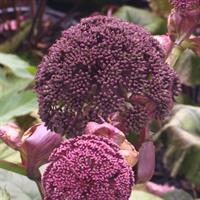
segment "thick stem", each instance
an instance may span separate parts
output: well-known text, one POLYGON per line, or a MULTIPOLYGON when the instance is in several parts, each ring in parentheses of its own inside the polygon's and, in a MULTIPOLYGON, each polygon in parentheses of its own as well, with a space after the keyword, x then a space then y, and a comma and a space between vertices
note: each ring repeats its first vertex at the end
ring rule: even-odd
POLYGON ((36 179, 34 180, 37 186, 39 191, 42 198, 43 200, 44 198, 44 191, 43 187, 41 183, 41 180, 36 179))
POLYGON ((175 68, 175 66, 182 53, 184 50, 181 46, 176 45, 172 48, 171 52, 168 57, 166 61, 172 68, 175 68))

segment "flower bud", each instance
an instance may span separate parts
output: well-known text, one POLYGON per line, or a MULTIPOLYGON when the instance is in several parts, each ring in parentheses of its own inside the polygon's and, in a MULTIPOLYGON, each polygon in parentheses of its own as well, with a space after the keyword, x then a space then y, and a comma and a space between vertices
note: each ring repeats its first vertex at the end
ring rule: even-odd
POLYGON ((61 135, 57 134, 56 133, 49 130, 45 127, 43 123, 39 123, 41 124, 34 125, 23 134, 20 134, 20 129, 14 124, 8 124, 0 128, 0 138, 7 144, 12 148, 19 151, 21 156, 22 161, 22 165, 27 169, 27 174, 29 178, 34 179, 40 179, 40 176, 39 167, 44 164, 48 161, 48 158, 54 148, 58 146, 62 140, 62 139, 61 135))
POLYGON ((47 163, 49 156, 53 150, 53 149, 59 145, 62 140, 62 137, 58 134, 49 130, 45 127, 43 123, 42 124, 38 124, 32 127, 26 131, 22 137, 22 145, 20 150, 22 158, 23 163, 27 168, 28 172, 28 176, 31 178, 35 178, 35 174, 37 174, 38 168, 42 165, 46 163, 47 163))

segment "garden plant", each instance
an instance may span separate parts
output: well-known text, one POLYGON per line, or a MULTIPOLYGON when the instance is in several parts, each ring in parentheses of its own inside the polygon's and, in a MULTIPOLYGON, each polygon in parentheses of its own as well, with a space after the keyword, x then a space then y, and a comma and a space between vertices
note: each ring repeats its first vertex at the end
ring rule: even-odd
MULTIPOLYGON (((25 15, 18 17, 18 21, 12 20, 0 24, 0 33, 12 32, 11 41, 0 43, 0 70, 2 74, 0 78, 0 105, 4 105, 0 109, 0 168, 4 169, 1 174, 13 172, 18 175, 18 180, 25 176, 36 183, 37 189, 29 189, 33 192, 31 199, 58 200, 149 200, 153 199, 157 200, 196 199, 200 198, 200 177, 199 173, 200 161, 200 109, 198 105, 200 101, 199 85, 200 75, 200 0, 148 0, 147 8, 143 9, 130 6, 120 6, 109 2, 101 12, 95 12, 80 17, 78 21, 69 25, 47 48, 40 40, 47 34, 48 28, 54 26, 48 24, 48 16, 45 12, 45 1, 40 1, 20 7, 24 9, 32 7, 33 15, 36 6, 35 16, 33 20, 25 15), (36 66, 30 66, 18 56, 11 54, 10 47, 20 50, 27 45, 32 48, 31 55, 37 57, 36 66), (179 185, 160 182, 155 178, 159 169, 159 164, 169 178, 177 181, 179 185), (21 46, 13 41, 21 39, 21 46), (30 39, 30 44, 22 41, 26 39, 30 39), (45 32, 41 37, 39 29, 45 32), (183 181, 187 186, 180 185, 183 181), (11 108, 8 104, 13 101, 11 108)), ((0 200, 16 199, 29 200, 26 196, 15 195, 16 189, 12 190, 0 184, 0 200)), ((61 15, 58 11, 48 10, 55 15, 61 15)), ((87 2, 76 1, 77 6, 87 2)))

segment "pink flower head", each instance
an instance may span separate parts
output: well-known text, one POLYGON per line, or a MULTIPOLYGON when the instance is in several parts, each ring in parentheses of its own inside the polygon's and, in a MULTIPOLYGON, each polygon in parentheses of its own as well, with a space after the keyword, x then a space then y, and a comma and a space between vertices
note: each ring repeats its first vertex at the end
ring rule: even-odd
POLYGON ((70 139, 61 143, 60 147, 54 150, 50 157, 50 163, 45 172, 42 180, 45 192, 44 200, 108 200, 114 200, 118 199, 123 200, 128 200, 131 192, 134 181, 132 170, 119 152, 119 147, 108 139, 103 137, 92 135, 83 135, 74 139, 70 139))
POLYGON ((189 10, 197 8, 200 6, 200 1, 198 0, 170 0, 170 1, 172 5, 176 10, 180 10, 186 12, 189 10))

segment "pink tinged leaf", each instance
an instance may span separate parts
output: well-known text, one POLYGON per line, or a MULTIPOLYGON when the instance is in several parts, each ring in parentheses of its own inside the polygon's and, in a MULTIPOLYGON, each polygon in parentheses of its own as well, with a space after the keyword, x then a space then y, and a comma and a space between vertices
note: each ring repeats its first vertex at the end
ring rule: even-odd
POLYGON ((2 141, 12 148, 16 150, 18 150, 20 148, 21 144, 21 131, 19 127, 14 123, 10 122, 11 123, 8 123, 0 127, 0 139, 2 139, 2 141))
POLYGON ((119 145, 123 143, 125 139, 125 137, 124 133, 114 126, 108 123, 99 124, 95 122, 88 122, 88 124, 86 126, 84 133, 87 134, 91 134, 99 136, 103 136, 113 140, 115 143, 119 145))
POLYGON ((143 183, 149 180, 150 180, 153 175, 155 168, 155 147, 152 141, 147 141, 145 142, 144 142, 139 150, 139 159, 137 169, 137 183, 143 183))
POLYGON ((168 184, 162 185, 151 182, 147 182, 146 185, 147 190, 151 193, 157 195, 155 196, 160 196, 160 197, 164 195, 165 193, 173 191, 175 188, 175 187, 167 185, 168 184))
POLYGON ((126 140, 125 137, 124 133, 114 126, 108 123, 99 124, 95 122, 89 122, 86 127, 85 132, 85 134, 89 134, 93 135, 106 137, 114 141, 115 143, 119 145, 120 149, 120 153, 128 163, 131 167, 135 166, 138 160, 138 153, 135 149, 133 145, 126 140))
POLYGON ((32 127, 26 131, 22 137, 22 143, 23 143, 20 150, 23 162, 23 163, 27 168, 29 178, 40 178, 40 175, 38 169, 39 167, 47 162, 50 155, 54 148, 58 146, 62 140, 62 139, 61 135, 51 131, 46 128, 43 123, 42 124, 38 124, 32 127))

